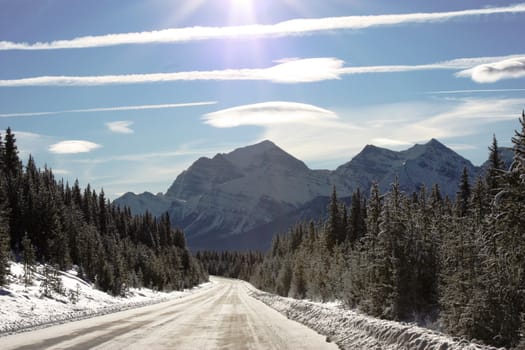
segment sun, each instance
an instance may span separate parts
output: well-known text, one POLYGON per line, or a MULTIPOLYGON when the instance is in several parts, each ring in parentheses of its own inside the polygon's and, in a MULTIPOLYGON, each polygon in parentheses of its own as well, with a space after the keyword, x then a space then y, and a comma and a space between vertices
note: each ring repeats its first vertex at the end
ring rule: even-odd
POLYGON ((229 0, 231 4, 231 6, 247 7, 250 6, 251 8, 253 1, 254 0, 229 0))
POLYGON ((256 19, 256 15, 255 2, 254 0, 227 0, 229 3, 229 21, 232 23, 255 23, 256 19))

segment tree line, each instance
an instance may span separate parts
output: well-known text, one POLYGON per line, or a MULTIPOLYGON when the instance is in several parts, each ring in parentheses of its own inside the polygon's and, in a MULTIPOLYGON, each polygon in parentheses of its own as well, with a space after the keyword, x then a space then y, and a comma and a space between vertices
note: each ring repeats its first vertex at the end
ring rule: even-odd
POLYGON ((369 195, 365 196, 358 190, 353 194, 350 208, 339 202, 334 188, 326 221, 298 224, 287 233, 275 236, 270 250, 254 271, 250 281, 257 287, 284 296, 317 300, 342 300, 350 307, 359 309, 367 314, 389 320, 410 321, 440 329, 454 336, 460 336, 497 346, 525 348, 523 337, 525 330, 525 117, 523 112, 520 120, 521 128, 512 139, 514 147, 514 159, 509 168, 503 165, 495 136, 489 150, 489 166, 484 176, 477 179, 473 184, 469 183, 469 175, 464 168, 455 198, 442 197, 438 185, 409 194, 403 193, 396 180, 387 193, 380 193, 377 184, 373 185, 369 195))
POLYGON ((0 136, 0 286, 7 282, 9 259, 21 260, 30 265, 37 262, 49 264, 59 269, 69 269, 74 265, 78 266, 80 277, 95 284, 98 288, 114 295, 122 295, 130 287, 144 286, 161 290, 167 290, 188 288, 207 280, 207 274, 200 263, 190 254, 182 231, 173 229, 167 213, 157 218, 148 213, 133 216, 129 208, 119 208, 106 199, 103 189, 98 193, 88 185, 83 191, 76 180, 73 185, 56 179, 50 168, 39 169, 31 155, 24 167, 19 157, 15 136, 8 127, 4 137, 0 136))
POLYGON ((254 273, 256 267, 262 262, 264 257, 262 253, 258 251, 239 252, 233 251, 224 251, 220 252, 216 251, 198 251, 195 256, 200 261, 207 272, 212 275, 221 276, 229 278, 236 278, 249 281, 254 273))

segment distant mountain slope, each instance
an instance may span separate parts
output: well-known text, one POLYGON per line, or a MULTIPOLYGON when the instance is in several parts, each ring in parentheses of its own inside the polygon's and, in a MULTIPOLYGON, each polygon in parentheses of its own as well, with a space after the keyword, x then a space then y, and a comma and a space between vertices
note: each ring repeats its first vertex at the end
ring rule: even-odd
MULTIPOLYGON (((340 197, 348 197, 359 187, 366 196, 372 183, 377 182, 382 190, 387 190, 397 176, 403 191, 413 192, 423 185, 429 188, 435 183, 439 184, 443 194, 454 198, 462 171, 466 167, 472 179, 482 172, 482 167, 478 167, 438 141, 432 138, 427 144, 417 145, 399 152, 368 145, 350 161, 340 166, 334 171, 309 169, 304 163, 286 152, 270 141, 266 141, 238 149, 226 154, 218 154, 212 158, 201 157, 178 176, 165 194, 154 195, 148 192, 138 195, 128 193, 114 201, 117 205, 130 207, 133 213, 141 213, 147 210, 156 215, 168 211, 173 223, 184 230, 190 246, 194 249, 266 249, 274 233, 285 231, 298 220, 318 219, 323 213, 334 185, 340 197)), ((502 155, 507 162, 510 154, 505 150, 502 155)))

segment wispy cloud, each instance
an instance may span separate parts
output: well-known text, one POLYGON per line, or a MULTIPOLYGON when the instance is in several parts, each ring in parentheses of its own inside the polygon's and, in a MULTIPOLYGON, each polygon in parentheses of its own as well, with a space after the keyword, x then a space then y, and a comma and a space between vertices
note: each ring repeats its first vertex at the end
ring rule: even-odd
POLYGON ((110 122, 106 123, 106 125, 111 132, 118 133, 129 134, 134 133, 134 130, 129 127, 134 123, 130 121, 113 121, 115 122, 110 122))
POLYGON ((521 92, 525 91, 525 89, 521 88, 511 89, 513 88, 509 89, 476 89, 456 90, 452 90, 430 91, 424 93, 426 94, 434 94, 438 95, 449 94, 461 94, 482 93, 507 92, 521 92))
MULTIPOLYGON (((195 71, 168 73, 93 76, 46 76, 8 80, 0 80, 0 87, 45 86, 86 86, 152 83, 182 81, 211 80, 221 81, 248 80, 268 81, 278 83, 307 83, 331 80, 342 79, 344 75, 386 73, 393 73, 432 70, 453 70, 468 69, 481 65, 507 60, 513 60, 525 55, 511 55, 509 56, 462 58, 422 65, 391 65, 344 67, 344 61, 334 57, 298 59, 287 60, 276 65, 267 68, 247 69, 234 69, 203 71, 195 71)), ((87 112, 113 110, 140 109, 141 105, 130 107, 121 107, 80 110, 74 110, 71 112, 87 112)), ((144 108, 167 108, 171 105, 159 105, 160 107, 144 106, 144 108)), ((199 102, 187 105, 212 104, 216 102, 199 102)), ((43 112, 30 115, 44 115, 58 112, 43 112)), ((2 116, 13 116, 21 114, 3 114, 2 116)), ((182 104, 170 106, 185 106, 182 104)))
POLYGON ((493 83, 504 79, 508 79, 525 77, 525 56, 514 57, 494 62, 477 65, 475 67, 458 72, 456 75, 462 77, 469 77, 474 81, 480 83, 493 83))
POLYGON ((202 150, 181 150, 161 152, 137 153, 132 154, 118 155, 100 158, 92 159, 77 159, 72 161, 76 163, 97 164, 115 162, 119 161, 126 162, 142 162, 153 159, 158 159, 179 157, 194 156, 202 156, 203 154, 207 154, 206 150, 202 150))
POLYGON ((101 145, 89 141, 79 140, 66 140, 68 141, 63 141, 53 144, 49 146, 49 151, 53 153, 60 154, 68 154, 85 153, 90 152, 93 150, 101 147, 101 145))
POLYGON ((0 118, 20 117, 43 116, 54 115, 68 113, 90 113, 112 111, 123 111, 138 110, 161 109, 178 108, 211 105, 217 104, 217 101, 205 101, 201 102, 195 102, 172 104, 141 105, 129 106, 106 107, 100 108, 79 109, 65 110, 59 111, 39 112, 17 113, 6 113, 0 114, 0 118))
POLYGON ((46 76, 9 80, 0 80, 0 87, 43 86, 90 86, 124 84, 159 83, 163 82, 209 80, 223 81, 230 80, 254 80, 269 81, 281 83, 292 83, 313 82, 340 78, 343 61, 333 58, 309 58, 281 63, 268 68, 250 69, 233 69, 206 71, 195 71, 168 73, 119 75, 93 76, 46 76))
POLYGON ((87 48, 131 44, 166 43, 173 43, 217 39, 259 37, 272 37, 293 36, 341 30, 363 29, 371 27, 400 25, 411 23, 429 23, 446 21, 463 17, 467 17, 508 13, 520 13, 525 12, 525 3, 510 6, 445 12, 397 14, 361 16, 332 17, 313 19, 295 19, 273 24, 263 25, 259 24, 253 25, 217 27, 205 27, 201 26, 180 28, 175 28, 153 31, 129 33, 115 33, 98 36, 87 36, 66 40, 31 43, 4 41, 0 41, 0 50, 42 50, 87 48))
MULTIPOLYGON (((172 158, 186 158, 192 161, 194 157, 213 155, 230 149, 242 146, 242 145, 234 143, 224 143, 213 145, 209 145, 208 140, 204 141, 194 141, 190 143, 181 145, 178 149, 174 150, 126 154, 117 154, 105 157, 76 159, 72 160, 72 162, 83 164, 99 164, 117 162, 148 162, 157 161, 161 164, 166 164, 166 159, 172 158)), ((169 161, 172 165, 172 159, 169 161)))
POLYGON ((246 125, 264 126, 303 123, 313 123, 332 121, 338 118, 335 113, 322 108, 307 104, 277 101, 268 102, 241 106, 222 110, 207 114, 203 116, 204 123, 216 127, 221 128, 236 127, 246 125))

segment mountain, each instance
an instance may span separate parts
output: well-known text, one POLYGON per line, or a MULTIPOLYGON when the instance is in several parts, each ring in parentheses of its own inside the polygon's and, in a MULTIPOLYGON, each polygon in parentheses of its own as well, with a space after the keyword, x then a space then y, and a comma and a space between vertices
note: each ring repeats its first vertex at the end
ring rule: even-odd
POLYGON ((479 171, 473 164, 435 139, 431 139, 428 143, 421 145, 417 144, 407 150, 399 152, 368 145, 349 162, 337 168, 335 173, 345 178, 346 182, 362 189, 368 189, 374 181, 378 182, 381 191, 387 191, 397 176, 402 190, 409 192, 416 190, 424 185, 429 189, 436 183, 440 185, 441 192, 453 197, 457 189, 457 185, 462 171, 466 167, 471 179, 475 178, 479 171))
POLYGON ((351 188, 345 188, 342 182, 327 182, 328 171, 311 171, 304 163, 285 152, 270 141, 264 141, 258 144, 238 149, 228 154, 219 154, 212 158, 200 158, 190 168, 179 175, 164 196, 174 204, 168 210, 173 222, 182 225, 190 243, 199 240, 204 244, 209 237, 222 239, 227 237, 240 235, 257 227, 271 222, 284 213, 291 212, 315 197, 325 195, 330 192, 334 184, 344 192, 351 193, 351 188))
POLYGON ((397 177, 402 190, 412 192, 424 185, 429 188, 437 182, 444 195, 455 196, 462 171, 465 166, 473 179, 483 170, 433 138, 427 144, 417 145, 399 152, 368 145, 355 157, 333 171, 309 169, 304 163, 286 152, 270 141, 265 141, 210 158, 204 157, 200 158, 178 176, 164 195, 147 193, 136 195, 129 192, 114 201, 116 205, 129 207, 133 213, 141 213, 147 210, 157 216, 168 211, 173 223, 184 230, 190 247, 195 250, 200 249, 266 249, 274 233, 283 232, 299 220, 319 219, 324 214, 333 186, 335 186, 339 197, 350 197, 353 191, 359 188, 367 195, 371 184, 376 181, 384 192, 397 177))

